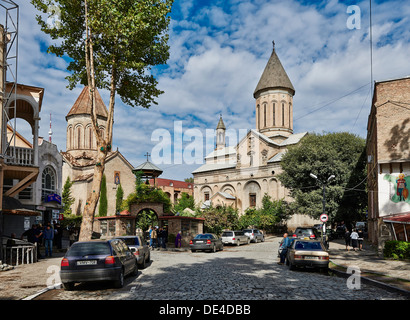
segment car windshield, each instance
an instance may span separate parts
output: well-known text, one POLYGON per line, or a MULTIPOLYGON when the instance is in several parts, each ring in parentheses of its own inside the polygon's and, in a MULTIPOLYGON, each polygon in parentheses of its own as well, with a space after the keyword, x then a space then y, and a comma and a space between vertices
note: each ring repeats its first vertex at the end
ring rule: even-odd
POLYGON ((110 246, 105 242, 100 242, 94 243, 87 242, 83 243, 74 243, 70 249, 68 251, 66 255, 68 257, 76 256, 95 255, 110 255, 111 253, 110 246))
POLYGON ((320 242, 315 242, 301 241, 297 241, 295 245, 295 249, 304 250, 322 250, 322 247, 320 242))
POLYGON ((233 236, 233 232, 223 232, 222 236, 225 237, 229 237, 233 236))
POLYGON ((197 239, 211 239, 213 238, 211 234, 199 234, 194 238, 197 239))
POLYGON ((129 238, 119 238, 124 241, 126 245, 138 245, 136 246, 140 245, 138 237, 133 237, 129 238))
POLYGON ((250 230, 246 229, 248 230, 243 230, 244 233, 252 233, 252 230, 250 230))

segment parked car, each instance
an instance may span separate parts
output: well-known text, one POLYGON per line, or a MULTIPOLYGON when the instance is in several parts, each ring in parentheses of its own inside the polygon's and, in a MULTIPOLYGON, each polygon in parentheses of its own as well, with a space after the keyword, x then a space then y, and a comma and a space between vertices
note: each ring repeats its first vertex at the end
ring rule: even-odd
POLYGON ((249 244, 250 242, 250 238, 246 235, 245 235, 243 231, 224 231, 222 235, 222 242, 225 244, 232 244, 232 245, 236 244, 238 246, 242 244, 249 244))
POLYGON ((61 262, 60 278, 64 288, 67 290, 72 290, 75 283, 82 282, 109 281, 113 281, 116 288, 121 288, 124 284, 124 277, 130 274, 134 276, 138 274, 138 266, 135 257, 125 243, 119 239, 112 239, 110 240, 95 240, 79 242, 75 242, 68 250, 61 262))
POLYGON ((327 270, 329 262, 329 253, 325 249, 321 241, 315 240, 307 240, 295 239, 292 244, 287 251, 286 263, 292 271, 297 267, 310 267, 319 268, 323 270, 327 270))
POLYGON ((256 243, 259 241, 264 242, 264 236, 262 232, 260 230, 256 229, 244 229, 243 231, 245 235, 249 237, 251 242, 255 242, 256 243))
POLYGON ((146 268, 146 264, 150 262, 150 251, 149 246, 145 243, 147 242, 143 241, 141 237, 136 235, 137 236, 127 236, 117 237, 115 238, 120 239, 124 241, 134 255, 137 260, 138 267, 142 269, 146 268))
POLYGON ((297 227, 292 237, 296 238, 309 239, 320 239, 320 234, 316 228, 314 227, 297 227))
POLYGON ((190 242, 190 248, 192 252, 196 252, 198 250, 206 250, 211 252, 215 252, 218 250, 223 250, 223 244, 221 238, 219 238, 215 235, 210 233, 205 233, 207 234, 199 234, 194 237, 190 242))

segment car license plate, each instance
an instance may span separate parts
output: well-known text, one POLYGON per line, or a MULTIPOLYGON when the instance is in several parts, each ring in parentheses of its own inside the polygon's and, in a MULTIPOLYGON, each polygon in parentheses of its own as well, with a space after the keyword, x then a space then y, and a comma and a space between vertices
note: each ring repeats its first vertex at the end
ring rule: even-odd
POLYGON ((77 265, 79 266, 88 265, 95 265, 97 264, 97 260, 87 260, 83 261, 77 261, 77 265))
POLYGON ((305 256, 305 260, 317 260, 318 258, 319 257, 311 256, 305 256))
POLYGON ((203 243, 203 241, 196 241, 196 243, 203 243))

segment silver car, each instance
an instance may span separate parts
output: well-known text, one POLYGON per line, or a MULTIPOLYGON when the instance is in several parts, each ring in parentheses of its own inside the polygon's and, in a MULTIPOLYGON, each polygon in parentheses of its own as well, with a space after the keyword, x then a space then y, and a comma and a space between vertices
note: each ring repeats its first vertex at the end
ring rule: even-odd
POLYGON ((258 241, 263 242, 265 241, 263 233, 261 233, 261 231, 257 229, 246 229, 242 231, 245 232, 243 233, 249 237, 251 242, 253 242, 257 243, 258 241))
POLYGON ((224 231, 222 235, 222 242, 225 244, 230 244, 240 246, 238 245, 245 244, 249 244, 250 242, 250 238, 246 235, 245 235, 243 231, 224 231))
POLYGON ((138 266, 143 269, 147 266, 145 265, 150 262, 150 252, 149 248, 146 243, 146 242, 143 241, 141 237, 136 235, 137 236, 125 236, 117 237, 115 238, 120 239, 124 241, 134 255, 137 261, 138 266))

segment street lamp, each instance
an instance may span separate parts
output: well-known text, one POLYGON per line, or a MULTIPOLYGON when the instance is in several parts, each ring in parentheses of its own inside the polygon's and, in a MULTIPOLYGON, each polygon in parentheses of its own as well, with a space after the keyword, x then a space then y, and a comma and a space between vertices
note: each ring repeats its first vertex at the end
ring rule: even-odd
MULTIPOLYGON (((335 175, 330 175, 326 182, 321 182, 323 181, 319 180, 317 176, 312 173, 310 173, 310 177, 311 177, 317 181, 322 185, 323 189, 323 214, 325 214, 325 208, 326 204, 325 191, 327 183, 331 182, 329 181, 335 178, 335 175)), ((324 234, 326 230, 326 224, 324 221, 322 231, 322 242, 324 242, 324 234)))

